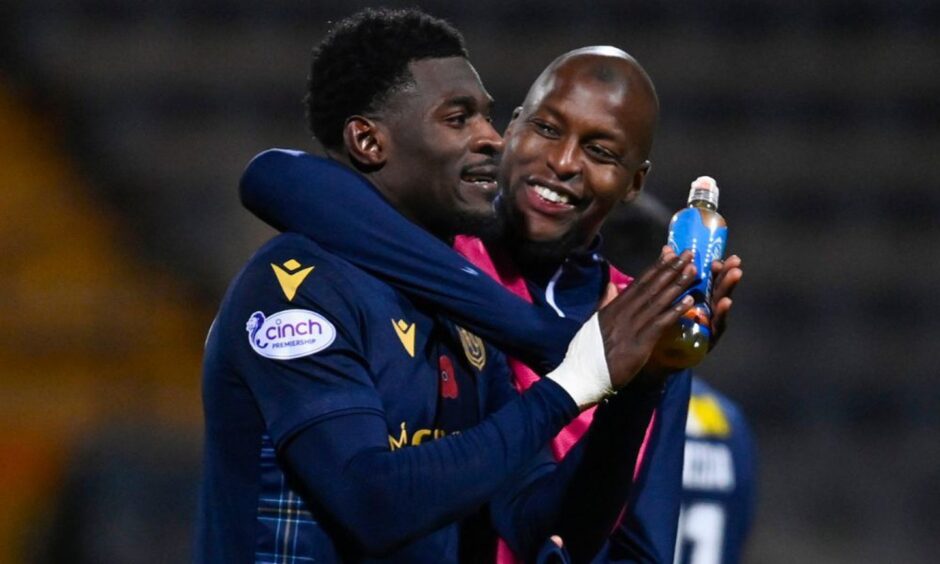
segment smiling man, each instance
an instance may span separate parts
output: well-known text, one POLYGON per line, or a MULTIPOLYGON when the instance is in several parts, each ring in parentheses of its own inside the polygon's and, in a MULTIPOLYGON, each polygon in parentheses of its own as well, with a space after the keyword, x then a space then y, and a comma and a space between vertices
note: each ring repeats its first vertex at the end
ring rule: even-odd
MULTIPOLYGON (((649 158, 659 106, 652 82, 637 61, 618 48, 603 46, 572 50, 553 61, 534 82, 504 134, 506 145, 499 176, 502 194, 498 204, 503 229, 486 241, 460 237, 455 247, 478 264, 489 265, 488 272, 521 295, 564 318, 585 320, 593 313, 611 281, 622 289, 631 281, 602 260, 599 229, 616 206, 634 200, 642 188, 650 166, 649 158), (525 286, 512 283, 520 277, 525 286)), ((690 385, 688 372, 666 379, 647 449, 647 458, 634 477, 634 489, 621 525, 602 557, 611 561, 671 562, 681 500, 682 436, 690 385)), ((595 413, 588 409, 556 436, 552 447, 560 459, 586 434, 595 413)), ((515 365, 517 387, 523 391, 538 380, 530 370, 515 365)), ((575 562, 591 558, 580 545, 567 543, 575 562)), ((590 508, 581 507, 585 519, 605 519, 590 508)), ((648 370, 662 373, 663 369, 647 365, 648 370)), ((504 550, 502 562, 510 561, 504 550)))
POLYGON ((609 213, 620 203, 632 200, 640 190, 650 166, 648 159, 658 112, 658 102, 649 78, 637 62, 621 50, 611 47, 589 47, 567 53, 551 64, 534 83, 522 106, 517 109, 505 136, 508 144, 500 178, 506 196, 501 205, 514 239, 507 247, 519 258, 527 260, 547 253, 547 259, 564 259, 570 252, 591 242, 609 213))
MULTIPOLYGON (((631 484, 622 475, 631 473, 656 396, 646 393, 620 393, 598 408, 590 440, 556 465, 545 445, 580 412, 621 387, 629 390, 660 334, 689 307, 690 302, 672 303, 693 280, 688 256, 666 255, 605 311, 603 323, 594 315, 574 337, 563 362, 522 395, 513 390, 505 358, 466 330, 452 325, 424 302, 410 298, 301 235, 287 234, 274 238, 252 258, 230 287, 207 339, 203 385, 206 424, 205 469, 198 533, 198 560, 208 562, 354 561, 367 562, 475 562, 493 557, 493 526, 522 554, 531 556, 550 532, 571 530, 572 543, 605 536, 631 484), (592 528, 570 526, 580 517, 565 508, 587 502, 610 518, 592 528), (568 492, 591 486, 593 493, 573 499, 568 492)), ((325 173, 359 178, 395 209, 394 217, 441 247, 466 226, 492 214, 494 160, 503 142, 488 120, 491 101, 468 60, 458 33, 445 23, 415 11, 365 11, 337 24, 314 52, 308 101, 311 128, 331 157, 325 173)), ((535 344, 529 354, 564 349, 568 339, 558 342, 536 329, 545 312, 507 294, 464 260, 455 272, 493 290, 493 304, 503 304, 523 333, 510 341, 535 344)), ((550 322, 562 336, 572 325, 550 322)), ((368 211, 357 218, 370 223, 368 211)))
MULTIPOLYGON (((352 115, 342 128, 345 138, 335 140, 325 133, 322 140, 333 158, 372 176, 375 184, 394 207, 410 220, 439 238, 452 237, 455 229, 460 232, 472 231, 477 223, 492 219, 491 201, 495 195, 496 157, 502 150, 502 140, 488 122, 493 102, 484 89, 476 72, 464 56, 420 59, 409 64, 410 81, 394 90, 387 98, 381 115, 352 115), (363 158, 348 159, 339 148, 347 141, 363 158), (447 217, 438 212, 442 209, 451 210, 447 217), (428 109, 416 115, 415 108, 428 109), (393 135, 394 144, 384 143, 393 135)), ((311 127, 315 131, 341 129, 327 120, 343 113, 336 107, 321 109, 322 105, 334 103, 331 99, 323 100, 313 92, 308 99, 311 127)), ((310 79, 316 83, 327 80, 327 72, 315 65, 310 79)))

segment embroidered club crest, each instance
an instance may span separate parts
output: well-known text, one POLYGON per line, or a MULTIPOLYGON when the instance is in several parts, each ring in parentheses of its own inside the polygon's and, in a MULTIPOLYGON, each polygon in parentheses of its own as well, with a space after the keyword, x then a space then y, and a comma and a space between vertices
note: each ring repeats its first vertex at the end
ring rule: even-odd
POLYGON ((486 363, 486 352, 485 347, 481 338, 461 327, 457 327, 462 346, 464 350, 467 359, 470 364, 478 370, 482 370, 486 363))

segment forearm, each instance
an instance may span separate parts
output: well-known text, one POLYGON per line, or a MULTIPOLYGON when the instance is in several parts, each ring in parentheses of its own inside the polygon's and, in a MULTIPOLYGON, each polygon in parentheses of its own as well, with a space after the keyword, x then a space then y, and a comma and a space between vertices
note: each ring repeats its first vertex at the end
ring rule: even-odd
POLYGON ((567 549, 576 561, 587 561, 598 552, 616 523, 631 489, 633 474, 652 414, 661 396, 661 387, 651 390, 637 390, 631 386, 622 391, 599 408, 589 432, 556 468, 545 465, 531 470, 529 485, 522 489, 508 490, 494 503, 494 519, 502 536, 519 555, 531 556, 549 535, 556 534, 563 538, 567 549))
POLYGON ((446 245, 402 216, 363 178, 338 163, 298 152, 271 149, 255 157, 243 175, 240 186, 242 204, 261 219, 276 228, 306 235, 331 252, 376 275, 411 296, 439 308, 444 314, 502 349, 544 371, 551 369, 560 361, 568 343, 579 327, 577 322, 559 317, 546 308, 538 308, 511 294, 446 245))
POLYGON ((662 398, 662 386, 629 386, 612 399, 597 412, 591 430, 584 440, 584 457, 567 491, 563 510, 559 518, 558 531, 574 561, 587 561, 597 554, 616 525, 626 502, 635 492, 634 474, 650 422, 662 398))
POLYGON ((672 562, 675 547, 679 512, 681 502, 686 420, 691 389, 691 371, 684 371, 670 376, 657 412, 657 422, 650 437, 646 458, 622 521, 610 538, 608 560, 612 562, 642 562, 647 563, 672 562))
POLYGON ((381 554, 466 515, 486 503, 509 478, 519 472, 553 435, 577 414, 577 409, 569 396, 556 384, 545 381, 506 405, 475 427, 420 446, 389 451, 384 420, 375 416, 343 417, 314 425, 302 431, 286 445, 285 452, 289 465, 317 506, 324 507, 333 520, 368 554, 381 554))

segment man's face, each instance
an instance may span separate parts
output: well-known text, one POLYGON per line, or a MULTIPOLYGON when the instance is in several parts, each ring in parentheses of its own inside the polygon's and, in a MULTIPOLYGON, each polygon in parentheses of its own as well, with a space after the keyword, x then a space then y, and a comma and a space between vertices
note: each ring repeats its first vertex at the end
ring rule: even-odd
POLYGON ((621 80, 603 80, 579 71, 578 64, 563 63, 532 92, 506 131, 506 146, 500 170, 500 180, 510 225, 527 241, 569 247, 585 246, 594 238, 605 218, 619 201, 632 199, 638 192, 649 167, 645 152, 656 111, 643 95, 634 94, 621 80))
POLYGON ((492 100, 485 90, 476 72, 466 59, 459 57, 418 60, 408 65, 415 84, 391 95, 388 102, 387 131, 390 140, 386 165, 380 173, 387 185, 396 187, 389 197, 402 213, 437 236, 447 238, 459 232, 474 230, 475 224, 490 221, 494 214, 492 203, 496 193, 496 162, 502 147, 502 139, 489 122, 492 100))

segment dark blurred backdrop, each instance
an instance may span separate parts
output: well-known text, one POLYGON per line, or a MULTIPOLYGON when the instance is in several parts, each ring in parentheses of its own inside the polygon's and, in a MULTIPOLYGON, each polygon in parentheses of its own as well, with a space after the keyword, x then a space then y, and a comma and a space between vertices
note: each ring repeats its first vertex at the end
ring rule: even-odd
MULTIPOLYGON (((940 5, 925 0, 709 1, 409 1, 454 22, 466 35, 473 62, 497 103, 500 128, 544 65, 568 49, 591 44, 614 44, 638 57, 657 85, 663 109, 646 190, 671 210, 683 205, 690 180, 705 173, 717 178, 723 190, 721 208, 730 225, 729 251, 745 257, 746 277, 737 295, 731 330, 700 372, 739 401, 754 424, 760 451, 760 498, 757 523, 748 552, 750 562, 932 562, 940 549, 940 384, 930 347, 940 329, 940 309, 932 293, 940 284, 936 245, 940 239, 940 5)), ((306 131, 301 106, 310 49, 331 22, 369 4, 356 1, 6 0, 0 3, 0 246, 5 268, 0 283, 0 311, 8 321, 0 345, 0 562, 160 562, 188 560, 200 452, 199 366, 202 341, 228 280, 271 231, 240 208, 236 190, 240 172, 252 155, 271 145, 316 150, 306 131)), ((613 220, 606 239, 619 263, 631 259, 623 221, 613 220)))

